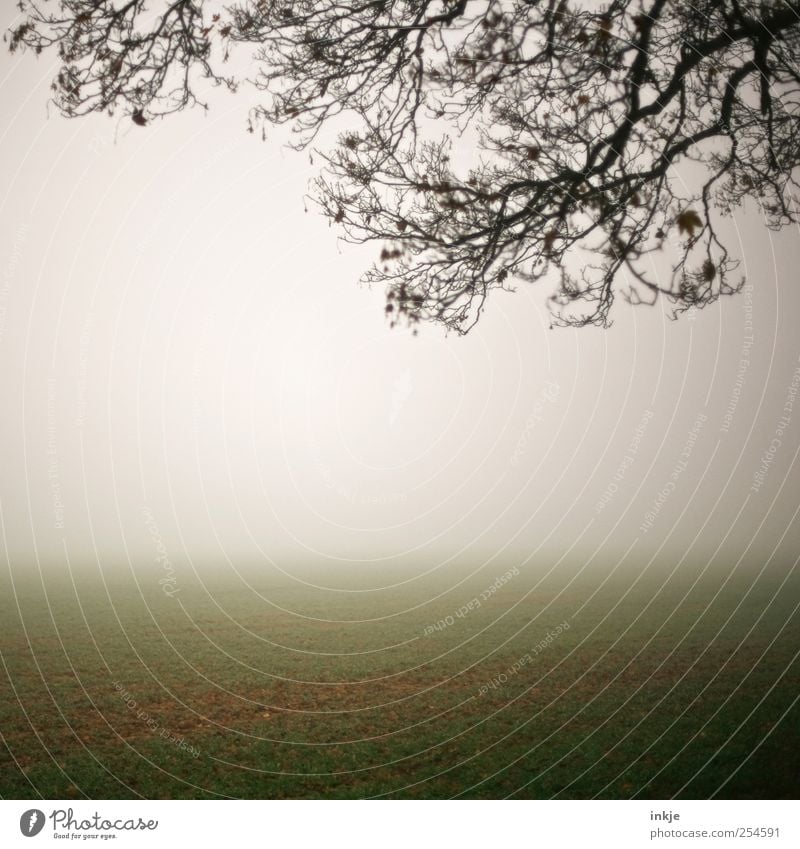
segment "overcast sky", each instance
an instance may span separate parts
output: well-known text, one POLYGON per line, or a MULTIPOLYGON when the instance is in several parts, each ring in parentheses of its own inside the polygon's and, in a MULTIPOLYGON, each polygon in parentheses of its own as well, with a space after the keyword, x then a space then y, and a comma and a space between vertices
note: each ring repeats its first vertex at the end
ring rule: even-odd
POLYGON ((492 297, 484 319, 466 339, 424 327, 418 336, 386 326, 382 296, 356 284, 378 248, 350 248, 302 198, 315 169, 307 157, 245 133, 246 106, 237 99, 221 100, 207 116, 195 111, 145 128, 111 118, 66 121, 46 106, 52 60, 3 56, 1 69, 0 212, 1 505, 5 544, 15 570, 101 562, 106 569, 153 562, 161 546, 175 562, 275 567, 298 573, 317 565, 334 578, 344 564, 360 561, 377 583, 390 564, 422 573, 446 563, 473 564, 491 557, 513 564, 565 557, 577 562, 721 557, 758 564, 774 553, 785 560, 798 550, 800 399, 785 409, 799 383, 800 241, 796 230, 771 235, 754 207, 730 226, 752 289, 692 317, 672 323, 663 310, 618 306, 612 330, 548 330, 545 286, 492 297))

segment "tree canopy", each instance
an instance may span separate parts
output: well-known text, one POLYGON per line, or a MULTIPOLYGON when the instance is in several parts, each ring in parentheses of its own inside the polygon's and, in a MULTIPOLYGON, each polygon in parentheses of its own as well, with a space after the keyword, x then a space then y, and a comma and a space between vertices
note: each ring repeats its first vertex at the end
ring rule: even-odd
POLYGON ((317 201, 350 241, 376 243, 377 260, 365 278, 386 287, 389 320, 434 321, 463 333, 476 324, 490 291, 546 278, 556 287, 549 301, 554 325, 608 325, 615 297, 641 304, 667 298, 674 313, 709 304, 741 287, 736 258, 726 245, 722 219, 749 197, 757 202, 770 228, 797 222, 796 171, 800 158, 800 1, 788 0, 614 0, 606 4, 552 0, 253 0, 232 5, 191 0, 20 0, 21 19, 6 35, 11 49, 56 50, 61 66, 53 85, 53 100, 67 117, 96 112, 126 115, 139 126, 202 102, 204 86, 256 86, 262 102, 249 116, 249 130, 290 123, 297 148, 318 145, 327 124, 339 135, 321 150, 322 166, 313 188, 317 201), (234 51, 251 51, 246 80, 225 73, 234 51), (669 259, 664 274, 657 257, 669 259))

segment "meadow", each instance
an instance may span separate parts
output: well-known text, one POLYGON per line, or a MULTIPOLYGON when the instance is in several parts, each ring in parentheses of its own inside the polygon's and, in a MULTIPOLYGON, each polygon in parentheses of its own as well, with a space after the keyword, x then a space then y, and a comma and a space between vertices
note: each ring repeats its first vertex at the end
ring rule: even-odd
POLYGON ((180 566, 172 583, 164 583, 156 566, 136 572, 100 567, 71 573, 9 570, 0 579, 0 795, 4 798, 647 798, 795 798, 800 788, 800 615, 800 581, 789 565, 759 564, 750 568, 661 563, 646 569, 572 565, 534 569, 519 562, 453 570, 414 580, 388 570, 379 577, 386 589, 355 568, 324 589, 325 572, 307 572, 304 585, 270 569, 240 575, 180 566))

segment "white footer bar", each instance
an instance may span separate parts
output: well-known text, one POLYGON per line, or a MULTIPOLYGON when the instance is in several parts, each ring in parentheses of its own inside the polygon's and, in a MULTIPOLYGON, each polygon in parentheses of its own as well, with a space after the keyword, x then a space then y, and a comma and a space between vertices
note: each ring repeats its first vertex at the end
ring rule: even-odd
POLYGON ((346 847, 350 849, 423 849, 507 847, 612 847, 616 849, 640 849, 645 846, 746 847, 800 847, 800 805, 793 801, 691 801, 671 802, 633 801, 260 801, 5 801, 0 801, 0 845, 4 847, 86 843, 130 847, 165 847, 206 846, 241 847, 346 847))

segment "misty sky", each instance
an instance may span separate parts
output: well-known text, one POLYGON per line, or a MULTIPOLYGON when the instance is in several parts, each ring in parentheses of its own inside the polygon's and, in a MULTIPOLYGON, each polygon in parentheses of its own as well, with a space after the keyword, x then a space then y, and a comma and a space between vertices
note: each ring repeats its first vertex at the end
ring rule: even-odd
POLYGON ((196 111, 142 129, 123 119, 65 120, 46 104, 53 57, 2 59, 0 358, 2 421, 0 494, 5 548, 15 569, 100 563, 107 570, 152 562, 161 545, 175 562, 274 564, 290 572, 314 564, 331 572, 354 560, 373 570, 404 565, 419 573, 448 564, 535 559, 615 562, 622 557, 704 560, 712 555, 759 564, 772 555, 793 560, 798 547, 800 399, 787 406, 799 386, 800 244, 796 230, 770 234, 755 207, 730 225, 752 290, 674 323, 661 308, 631 308, 619 301, 612 330, 548 330, 546 285, 493 296, 483 320, 466 339, 423 327, 418 337, 384 322, 382 293, 356 285, 378 248, 340 245, 336 231, 302 199, 316 168, 307 157, 245 132, 246 104, 237 98, 218 99, 208 116, 196 111))

